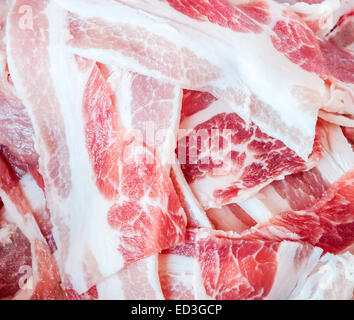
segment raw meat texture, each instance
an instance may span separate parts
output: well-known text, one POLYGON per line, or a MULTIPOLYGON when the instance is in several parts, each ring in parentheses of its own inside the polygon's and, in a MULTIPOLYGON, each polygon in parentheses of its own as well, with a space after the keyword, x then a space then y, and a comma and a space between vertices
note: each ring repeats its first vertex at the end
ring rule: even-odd
POLYGON ((279 237, 264 239, 260 237, 249 238, 248 233, 240 234, 233 232, 223 232, 203 228, 199 229, 188 229, 189 237, 185 245, 179 246, 162 253, 160 257, 160 276, 165 296, 168 299, 244 299, 346 299, 352 298, 354 281, 352 267, 353 255, 346 253, 342 255, 322 254, 322 250, 305 243, 296 241, 285 241, 279 237), (187 297, 182 293, 188 293, 187 297))
POLYGON ((83 300, 121 299, 353 299, 354 206, 353 97, 353 48, 352 44, 353 2, 346 0, 290 0, 288 5, 284 1, 178 0, 0 0, 0 299, 60 299, 83 300), (201 140, 193 146, 193 129, 203 129, 201 140))
POLYGON ((0 270, 1 277, 0 294, 1 298, 26 299, 44 300, 51 299, 63 299, 63 294, 60 285, 61 280, 59 276, 57 265, 48 245, 42 235, 35 220, 36 214, 32 208, 15 176, 11 172, 2 159, 0 159, 0 170, 1 174, 0 187, 0 196, 4 204, 0 214, 1 238, 0 253, 1 257, 0 270), (12 277, 8 277, 8 271, 13 272, 12 277))
MULTIPOLYGON (((161 164, 168 173, 175 160, 173 154, 176 147, 177 135, 180 120, 181 108, 182 90, 181 89, 163 81, 130 72, 125 72, 122 70, 116 70, 113 72, 109 73, 108 81, 113 90, 115 99, 122 124, 129 133, 138 141, 143 142, 155 152, 155 156, 159 159, 161 164)), ((156 255, 136 262, 124 268, 121 272, 105 281, 98 286, 99 297, 111 296, 119 298, 136 299, 159 299, 163 298, 159 281, 157 263, 158 255, 156 255), (111 281, 121 283, 121 290, 117 290, 118 283, 113 288, 113 292, 108 291, 108 294, 100 292, 100 288, 106 289, 112 287, 111 281), (134 286, 138 290, 131 290, 134 286), (136 276, 139 273, 140 277, 136 276), (124 292, 123 296, 120 294, 124 292)))
POLYGON ((351 247, 354 242, 354 209, 353 205, 354 191, 354 170, 351 170, 325 192, 322 198, 312 207, 308 209, 299 211, 286 211, 271 219, 267 223, 259 225, 246 232, 251 239, 273 239, 275 238, 307 242, 314 246, 322 248, 326 252, 337 254, 343 252, 351 247))
POLYGON ((345 138, 340 128, 341 127, 322 121, 318 123, 319 135, 323 151, 323 156, 315 168, 310 170, 287 176, 282 180, 276 181, 261 190, 254 196, 240 205, 249 215, 259 223, 267 222, 272 217, 283 211, 292 210, 301 210, 310 208, 321 198, 326 190, 346 173, 354 167, 354 153, 350 145, 345 138))
POLYGON ((5 38, 6 20, 7 16, 10 6, 12 0, 2 0, 0 4, 0 53, 5 51, 5 46, 6 46, 5 42, 5 38))
POLYGON ((324 57, 326 66, 328 70, 335 79, 331 84, 330 89, 332 92, 331 96, 336 97, 333 101, 329 101, 328 105, 324 109, 320 114, 322 118, 340 125, 349 126, 354 126, 354 53, 338 47, 329 40, 319 41, 323 57, 324 57), (331 112, 336 114, 329 115, 324 112, 331 112))
POLYGON ((353 11, 348 12, 340 18, 335 28, 328 36, 327 39, 337 47, 348 51, 352 53, 354 52, 354 4, 352 10, 353 11))
POLYGON ((241 233, 246 230, 257 224, 256 221, 251 218, 239 205, 235 204, 231 204, 220 208, 213 208, 208 210, 207 214, 213 225, 216 230, 228 231, 232 231, 237 233, 241 233))
MULTIPOLYGON (((50 220, 50 214, 46 202, 43 191, 39 186, 33 175, 23 170, 21 162, 19 168, 17 163, 12 161, 14 157, 10 154, 6 153, 7 157, 4 156, 4 147, 0 147, 0 172, 1 178, 0 187, 3 188, 8 195, 13 197, 12 201, 15 201, 17 196, 18 198, 25 197, 28 204, 32 209, 33 215, 40 230, 52 251, 56 251, 56 245, 53 237, 52 230, 53 226, 50 220)), ((41 179, 40 175, 37 179, 41 179)))
POLYGON ((287 4, 291 10, 297 13, 307 24, 313 31, 316 35, 322 37, 329 33, 335 26, 345 5, 345 3, 351 1, 345 0, 313 0, 299 1, 295 0, 279 1, 276 2, 282 2, 287 4))
POLYGON ((159 256, 159 276, 163 293, 165 299, 170 300, 194 300, 195 298, 194 285, 193 287, 194 275, 195 249, 195 237, 198 229, 190 228, 192 229, 187 229, 185 243, 183 244, 164 251, 159 256))
POLYGON ((66 290, 66 298, 70 300, 160 300, 164 298, 162 292, 158 275, 158 264, 157 254, 130 264, 116 274, 108 278, 103 280, 83 294, 79 294, 71 288, 66 290))
POLYGON ((129 265, 115 275, 97 285, 98 298, 106 300, 112 299, 141 300, 160 300, 164 299, 160 284, 158 273, 158 258, 156 255, 140 260, 129 265))
POLYGON ((207 227, 211 228, 212 224, 206 213, 199 202, 196 198, 189 186, 184 176, 177 158, 172 166, 171 173, 171 179, 174 185, 176 191, 180 200, 182 206, 186 214, 187 218, 187 225, 190 227, 207 227))
POLYGON ((311 155, 306 162, 280 141, 267 135, 253 123, 249 125, 241 118, 223 101, 212 99, 209 93, 191 92, 186 91, 187 97, 184 101, 183 110, 184 117, 180 126, 182 132, 179 137, 177 152, 183 173, 192 190, 204 208, 211 208, 220 207, 229 203, 245 201, 265 186, 275 180, 280 179, 287 175, 310 169, 315 166, 321 157, 321 146, 317 137, 311 155), (200 105, 196 108, 196 101, 200 99, 200 105))
MULTIPOLYGON (((14 297, 20 289, 19 285, 19 281, 22 275, 20 271, 21 266, 25 266, 32 267, 31 252, 31 247, 30 243, 20 230, 14 225, 1 221, 1 225, 0 232, 1 236, 0 255, 1 259, 0 270, 0 297, 1 299, 14 297)), ((3 215, 4 210, 0 213, 3 215)))
POLYGON ((114 92, 121 120, 126 130, 132 134, 137 140, 145 143, 154 150, 161 163, 168 171, 174 160, 173 151, 176 147, 177 133, 180 120, 182 92, 181 89, 163 81, 130 72, 124 72, 121 70, 117 70, 110 76, 108 80, 114 92))
MULTIPOLYGON (((184 221, 177 196, 174 191, 165 170, 161 167, 151 153, 139 154, 139 145, 133 139, 122 140, 123 133, 114 122, 118 116, 110 102, 91 105, 91 100, 83 105, 87 105, 86 114, 86 139, 90 152, 91 161, 94 161, 95 170, 107 167, 107 172, 96 171, 98 187, 108 199, 116 200, 108 214, 108 222, 112 228, 121 228, 121 232, 128 233, 122 239, 121 250, 126 261, 131 262, 152 254, 179 242, 183 239, 183 227, 184 221), (107 152, 107 157, 113 157, 105 149, 108 143, 113 144, 109 147, 117 154, 115 158, 119 163, 112 164, 110 158, 105 161, 105 153, 107 152), (129 249, 135 243, 147 252, 142 254, 129 249), (116 190, 112 184, 115 178, 116 171, 121 172, 121 183, 118 179, 116 190), (108 114, 108 123, 101 123, 97 115, 108 114), (139 224, 125 225, 133 222, 140 216, 141 221, 139 224), (115 192, 131 200, 119 200, 115 192), (96 150, 103 147, 103 162, 100 155, 96 150), (105 133, 106 137, 98 137, 96 133, 105 133), (142 230, 138 230, 141 223, 146 224, 142 230), (146 205, 145 198, 150 198, 150 203, 146 205), (108 130, 103 127, 113 125, 108 130), (97 138, 101 139, 98 144, 97 138), (143 210, 147 210, 146 214, 143 210)), ((102 77, 94 70, 88 85, 89 90, 86 94, 94 103, 102 92, 90 92, 95 89, 96 81, 102 81, 102 77)), ((99 85, 98 90, 102 89, 99 85)))
POLYGON ((60 46, 67 35, 64 26, 66 13, 52 1, 31 1, 33 24, 29 30, 19 28, 19 8, 29 2, 17 1, 10 13, 8 24, 8 51, 10 71, 17 91, 29 110, 34 126, 36 141, 40 151, 40 165, 45 184, 45 193, 54 226, 53 233, 58 249, 57 255, 64 287, 72 288, 80 295, 102 280, 116 273, 129 263, 149 256, 184 240, 185 216, 167 173, 161 166, 150 150, 127 134, 121 125, 116 107, 112 102, 110 89, 100 71, 93 62, 72 55, 60 46), (23 58, 23 52, 30 52, 34 55, 23 58), (48 31, 42 37, 41 28, 48 31))
POLYGON ((256 299, 287 299, 294 289, 302 283, 306 277, 316 266, 320 257, 322 250, 300 242, 280 241, 256 239, 246 239, 231 232, 227 233, 211 231, 210 229, 202 229, 197 233, 196 240, 195 289, 197 299, 221 299, 225 300, 256 299))
POLYGON ((198 1, 183 2, 184 7, 179 6, 178 2, 156 1, 118 1, 102 2, 101 1, 57 1, 70 12, 69 23, 72 38, 67 43, 73 52, 104 63, 122 65, 132 71, 158 78, 166 79, 171 83, 184 88, 208 91, 230 104, 235 112, 247 121, 251 119, 265 132, 281 140, 303 158, 307 158, 312 151, 318 109, 325 104, 324 98, 327 90, 321 77, 326 77, 326 71, 314 34, 298 16, 272 1, 253 2, 232 6, 230 1, 222 1, 220 6, 209 12, 215 14, 215 19, 202 12, 206 2, 195 11, 196 16, 191 17, 191 11, 198 1), (272 81, 268 81, 268 73, 272 72, 272 81), (294 34, 294 29, 301 35, 301 39, 294 34), (232 48, 237 51, 237 55, 233 54, 232 48), (278 95, 268 94, 277 91, 278 95), (117 22, 116 16, 122 17, 117 22))
POLYGON ((321 257, 319 263, 316 267, 306 279, 303 287, 299 290, 295 290, 289 298, 295 300, 350 300, 353 298, 354 286, 354 272, 353 268, 354 262, 354 256, 347 251, 344 255, 335 255, 327 254, 321 257))
POLYGON ((340 125, 347 125, 354 126, 353 116, 354 112, 353 106, 354 104, 353 71, 353 52, 348 52, 353 39, 351 30, 353 23, 352 17, 354 8, 352 0, 326 0, 317 2, 307 1, 291 1, 290 9, 300 15, 317 36, 318 41, 327 71, 328 78, 326 81, 330 92, 329 99, 323 109, 328 112, 320 111, 320 116, 324 119, 340 125))
POLYGON ((7 69, 7 64, 6 59, 0 49, 0 131, 0 145, 4 145, 15 158, 18 163, 18 166, 20 166, 27 171, 37 169, 38 165, 38 156, 34 148, 33 133, 33 129, 31 121, 25 109, 25 107, 16 95, 15 90, 12 85, 9 73, 7 69))
POLYGON ((351 0, 308 0, 304 1, 292 0, 277 0, 277 2, 287 3, 288 8, 298 14, 314 32, 319 38, 325 38, 342 23, 344 17, 354 9, 354 6, 351 0))
POLYGON ((353 146, 354 142, 354 128, 343 127, 342 129, 344 134, 348 140, 353 146))

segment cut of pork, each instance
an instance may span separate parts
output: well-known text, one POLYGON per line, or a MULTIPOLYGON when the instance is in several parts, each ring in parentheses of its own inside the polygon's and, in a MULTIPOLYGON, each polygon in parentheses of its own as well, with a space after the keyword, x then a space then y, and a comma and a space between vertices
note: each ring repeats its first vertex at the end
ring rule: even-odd
POLYGON ((324 119, 340 125, 349 126, 354 127, 354 53, 338 47, 328 40, 323 40, 318 43, 320 43, 321 51, 324 58, 326 67, 330 73, 335 79, 330 86, 331 94, 331 98, 326 106, 323 108, 324 110, 320 112, 320 116, 324 119), (326 114, 329 112, 333 114, 326 114))
POLYGON ((265 132, 281 140, 303 158, 307 158, 312 151, 318 110, 325 102, 327 91, 321 78, 326 72, 315 36, 310 29, 298 16, 272 1, 254 2, 239 4, 224 0, 220 6, 216 6, 216 1, 198 6, 199 1, 189 1, 180 6, 178 1, 91 1, 63 1, 57 2, 71 12, 68 21, 72 36, 67 43, 73 52, 101 62, 126 67, 132 71, 149 76, 165 79, 174 84, 184 88, 208 91, 230 104, 234 111, 246 120, 251 119, 265 132), (296 29, 301 38, 292 33, 296 29), (272 81, 268 81, 270 71, 272 75, 272 81), (269 94, 276 91, 277 95, 269 94))
POLYGON ((327 36, 328 40, 334 44, 338 48, 344 49, 354 54, 354 5, 352 5, 351 11, 346 12, 339 20, 334 30, 327 36))
POLYGON ((354 142, 354 128, 347 127, 343 127, 343 129, 342 127, 343 133, 348 140, 353 146, 354 142))
POLYGON ((58 249, 57 257, 64 285, 70 287, 81 295, 97 283, 121 270, 127 264, 151 255, 184 241, 185 217, 167 172, 163 169, 151 151, 125 133, 121 125, 117 110, 111 99, 111 91, 100 71, 92 61, 73 56, 61 48, 61 40, 67 36, 64 25, 66 13, 52 1, 31 1, 31 12, 34 18, 32 28, 19 28, 19 8, 29 1, 15 1, 10 14, 7 27, 9 67, 16 90, 28 109, 34 125, 36 140, 40 152, 40 167, 45 183, 46 197, 54 226, 53 233, 58 249), (30 52, 34 55, 24 58, 22 52, 30 52), (47 30, 44 37, 40 34, 41 29, 47 30))
POLYGON ((309 208, 315 204, 323 195, 326 190, 343 175, 354 167, 354 153, 350 145, 346 140, 340 128, 336 125, 321 121, 319 124, 319 135, 321 142, 323 152, 323 156, 316 167, 310 170, 287 176, 283 180, 275 181, 271 184, 260 191, 254 196, 240 205, 249 215, 259 223, 267 222, 270 218, 278 214, 283 211, 292 210, 301 210, 309 208))
POLYGON ((207 214, 213 225, 216 230, 228 231, 232 231, 237 233, 241 233, 244 231, 257 224, 256 221, 251 218, 239 205, 235 204, 231 204, 220 208, 212 208, 207 210, 207 214))
MULTIPOLYGON (((174 152, 177 141, 177 132, 180 120, 182 93, 181 89, 163 81, 130 72, 117 69, 109 74, 108 82, 111 86, 118 109, 122 125, 138 141, 143 142, 154 151, 164 169, 169 172, 175 161, 174 152)), ((132 299, 136 300, 147 299, 163 299, 158 273, 158 255, 154 255, 131 264, 115 275, 97 285, 99 298, 115 297, 119 299, 132 299)))
POLYGON ((125 72, 121 70, 117 70, 110 76, 108 80, 115 94, 115 98, 122 123, 127 131, 134 136, 137 140, 145 143, 154 150, 162 165, 169 171, 171 165, 174 161, 173 152, 176 146, 177 136, 177 132, 180 120, 182 93, 181 89, 163 81, 130 72, 125 72))
POLYGON ((302 284, 306 277, 316 266, 320 257, 322 250, 300 242, 281 241, 256 239, 248 240, 231 232, 227 233, 205 229, 200 229, 196 237, 196 258, 194 280, 196 298, 203 299, 231 300, 258 299, 287 299, 298 284, 302 284))
POLYGON ((187 223, 189 227, 203 227, 212 228, 212 224, 206 213, 203 208, 199 202, 196 198, 186 180, 181 169, 178 159, 175 159, 175 163, 172 165, 171 174, 171 178, 175 189, 179 197, 182 206, 186 214, 187 218, 187 223))
POLYGON ((160 284, 158 273, 158 265, 157 254, 130 264, 118 273, 113 275, 108 278, 103 280, 83 294, 79 294, 71 288, 67 288, 65 293, 67 299, 72 300, 159 300, 164 299, 160 284))
POLYGON ((25 109, 25 107, 17 96, 15 90, 10 82, 6 59, 3 52, 0 51, 0 145, 5 145, 18 161, 19 164, 23 167, 27 167, 27 170, 35 168, 38 166, 38 156, 34 148, 33 133, 33 129, 31 121, 25 109))
POLYGON ((241 235, 253 239, 276 239, 307 242, 314 246, 320 247, 326 252, 337 254, 350 249, 354 242, 354 168, 342 177, 325 192, 320 200, 316 202, 314 206, 305 210, 283 212, 271 219, 266 223, 258 225, 241 235))
POLYGON ((179 137, 177 151, 182 170, 192 190, 205 209, 219 207, 229 203, 245 201, 274 180, 281 179, 287 175, 310 169, 315 166, 321 155, 321 147, 317 138, 312 153, 309 159, 305 161, 288 148, 280 141, 265 134, 253 122, 249 125, 236 114, 233 109, 222 101, 211 97, 209 93, 204 93, 193 91, 185 91, 187 97, 184 101, 182 113, 184 116, 180 126, 181 132, 179 137))
POLYGON ((56 245, 53 237, 52 230, 53 226, 50 220, 50 216, 43 190, 40 186, 43 184, 42 177, 38 174, 37 170, 30 172, 24 171, 28 168, 23 168, 23 163, 14 158, 7 150, 4 146, 0 146, 0 162, 1 172, 4 176, 2 185, 10 195, 13 190, 22 189, 21 193, 27 200, 33 210, 33 214, 37 224, 41 231, 49 246, 53 252, 56 250, 56 245))
POLYGON ((162 291, 165 299, 170 300, 195 300, 194 283, 194 274, 195 252, 195 237, 198 229, 192 228, 187 230, 185 243, 167 250, 164 250, 159 256, 159 275, 162 291))
POLYGON ((60 285, 61 280, 55 260, 35 220, 35 216, 39 216, 34 211, 16 177, 9 169, 3 160, 0 158, 0 196, 4 205, 0 213, 0 298, 25 299, 63 299, 63 294, 60 285))
POLYGON ((354 271, 353 267, 354 263, 354 256, 348 252, 344 253, 346 254, 338 255, 327 254, 322 256, 318 264, 311 274, 308 275, 302 287, 294 291, 289 298, 293 300, 350 300, 353 298, 354 288, 354 271))

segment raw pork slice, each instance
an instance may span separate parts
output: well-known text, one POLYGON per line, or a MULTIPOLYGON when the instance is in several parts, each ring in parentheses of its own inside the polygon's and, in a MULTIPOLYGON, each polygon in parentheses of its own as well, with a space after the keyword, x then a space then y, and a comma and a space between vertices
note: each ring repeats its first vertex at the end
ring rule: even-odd
POLYGON ((30 205, 33 210, 33 214, 37 224, 41 231, 49 246, 53 252, 56 250, 56 245, 53 237, 52 230, 53 226, 50 220, 50 216, 43 190, 43 181, 37 170, 31 172, 27 172, 28 167, 22 162, 17 159, 10 153, 6 147, 0 145, 0 155, 3 172, 6 172, 6 176, 11 177, 11 185, 21 188, 24 195, 27 199, 30 205))
POLYGON ((180 126, 181 130, 177 151, 182 170, 192 190, 204 208, 211 208, 220 207, 229 203, 245 201, 271 182, 290 174, 310 169, 315 166, 321 155, 320 139, 316 139, 311 156, 306 162, 280 141, 267 135, 253 123, 249 125, 240 117, 224 102, 215 98, 208 93, 203 93, 195 91, 186 91, 182 111, 183 119, 180 126))
POLYGON ((71 288, 81 295, 93 286, 124 268, 127 264, 152 255, 183 241, 185 229, 185 216, 168 175, 150 149, 127 134, 120 121, 116 105, 112 102, 111 91, 99 68, 92 62, 70 54, 62 46, 62 41, 69 36, 65 31, 66 13, 52 1, 15 1, 10 13, 7 26, 9 67, 16 90, 29 111, 34 127, 36 142, 40 155, 40 168, 45 184, 45 193, 53 224, 53 233, 58 249, 57 258, 65 288, 71 288), (30 4, 33 24, 20 27, 20 8, 30 4))
POLYGON ((295 300, 350 300, 353 298, 354 288, 354 271, 353 267, 354 263, 354 256, 348 252, 341 255, 333 255, 328 253, 322 256, 317 266, 307 277, 302 287, 294 291, 289 298, 295 300))
POLYGON ((354 54, 354 5, 352 5, 351 11, 346 12, 339 20, 336 26, 332 32, 328 36, 329 41, 333 43, 337 47, 348 51, 354 54))
POLYGON ((177 132, 180 120, 182 93, 181 89, 163 81, 130 72, 125 72, 121 70, 116 70, 108 79, 114 92, 116 101, 122 124, 128 132, 134 136, 137 140, 145 143, 154 150, 162 165, 169 171, 170 167, 174 160, 173 152, 176 146, 177 136, 177 132))
POLYGON ((306 277, 316 266, 322 252, 321 248, 315 248, 308 244, 297 242, 255 239, 246 239, 231 232, 227 233, 205 229, 200 229, 196 236, 196 252, 194 281, 196 294, 196 298, 203 299, 231 300, 260 299, 285 299, 289 297, 295 288, 303 283, 306 277))
POLYGON ((232 231, 237 233, 241 233, 246 230, 256 225, 256 221, 251 218, 249 214, 242 209, 239 205, 235 204, 231 204, 220 208, 212 208, 207 210, 207 214, 215 229, 225 231, 232 231))
POLYGON ((11 154, 17 159, 18 165, 27 171, 37 169, 38 163, 38 156, 34 148, 33 133, 33 129, 31 121, 22 102, 16 95, 15 89, 11 83, 10 75, 7 69, 7 62, 3 52, 0 49, 0 145, 6 146, 11 154))
POLYGON ((108 278, 103 280, 83 294, 79 294, 71 288, 67 288, 65 292, 66 298, 70 300, 159 300, 164 299, 160 284, 160 280, 158 274, 158 265, 157 254, 130 264, 124 268, 124 269, 108 278))
POLYGON ((240 205, 249 215, 259 223, 267 222, 271 217, 276 215, 283 211, 292 210, 302 210, 312 207, 323 195, 326 190, 342 176, 354 167, 354 153, 350 145, 346 140, 340 128, 336 125, 321 121, 319 124, 319 134, 323 151, 323 156, 317 166, 311 170, 287 176, 282 180, 276 181, 264 188, 254 196, 240 205))
POLYGON ((182 206, 186 214, 187 218, 187 223, 189 227, 206 227, 212 228, 212 224, 206 213, 197 199, 193 193, 185 178, 181 168, 180 164, 176 158, 175 162, 172 166, 171 173, 171 178, 175 189, 179 197, 182 206))
POLYGON ((3 160, 0 158, 0 196, 4 204, 0 212, 0 298, 27 299, 63 299, 63 294, 60 285, 61 281, 55 260, 45 240, 42 235, 34 218, 36 214, 33 210, 22 189, 16 178, 9 169, 3 160))
POLYGON ((314 246, 320 247, 326 252, 337 254, 349 249, 354 243, 354 169, 352 169, 329 188, 315 205, 309 209, 297 211, 287 211, 283 212, 271 219, 267 223, 258 225, 250 230, 245 232, 243 236, 248 236, 252 239, 276 239, 307 242, 314 246))
POLYGON ((218 2, 214 0, 207 2, 192 1, 182 2, 170 0, 145 2, 140 0, 128 1, 75 1, 59 0, 58 4, 69 10, 68 20, 71 36, 67 42, 69 48, 75 53, 104 63, 124 66, 132 71, 152 77, 166 79, 171 83, 184 88, 210 92, 231 105, 234 111, 247 121, 251 118, 264 132, 281 140, 300 156, 306 159, 312 151, 318 109, 325 104, 327 91, 322 78, 328 77, 316 38, 311 30, 297 15, 272 1, 246 2, 239 4, 229 1, 218 2), (272 73, 272 81, 268 80, 272 73))
POLYGON ((159 275, 164 298, 168 300, 191 300, 195 299, 194 284, 193 286, 194 276, 195 248, 195 237, 198 229, 191 228, 193 229, 187 229, 186 242, 183 244, 164 251, 159 255, 159 275))

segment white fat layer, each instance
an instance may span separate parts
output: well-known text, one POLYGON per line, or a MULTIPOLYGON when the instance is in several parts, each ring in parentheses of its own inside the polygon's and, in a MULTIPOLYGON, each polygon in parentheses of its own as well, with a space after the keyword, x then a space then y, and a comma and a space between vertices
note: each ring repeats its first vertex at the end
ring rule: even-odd
POLYGON ((129 289, 123 281, 124 280, 126 281, 127 276, 134 278, 133 272, 137 270, 142 273, 146 274, 145 283, 141 283, 141 288, 148 288, 149 291, 154 293, 154 296, 150 297, 143 296, 145 292, 140 292, 141 296, 134 297, 134 300, 148 299, 151 300, 162 300, 164 299, 161 288, 158 273, 158 255, 154 255, 147 258, 142 259, 127 266, 124 269, 110 277, 102 281, 97 285, 98 297, 99 300, 122 300, 127 299, 127 294, 129 289))
POLYGON ((46 204, 46 200, 43 191, 37 184, 33 178, 30 174, 27 174, 21 178, 20 183, 21 181, 21 186, 24 192, 24 193, 29 200, 34 211, 36 211, 36 209, 40 209, 45 208, 46 204))
POLYGON ((243 203, 247 207, 262 212, 263 209, 266 213, 265 219, 268 219, 269 214, 274 215, 287 210, 291 210, 290 206, 288 201, 279 195, 271 184, 263 189, 258 193, 254 196, 243 203), (258 204, 262 204, 259 206, 258 208, 258 204))
POLYGON ((193 271, 194 259, 193 257, 184 256, 176 254, 161 254, 159 258, 160 264, 160 269, 168 272, 170 274, 174 276, 178 277, 182 279, 187 276, 193 275, 193 271))
MULTIPOLYGON (((0 224, 0 246, 4 246, 12 243, 11 237, 14 233, 16 229, 15 225, 13 224, 8 223, 4 224, 0 224)), ((3 215, 3 210, 1 210, 1 215, 3 215)))
POLYGON ((296 289, 289 298, 295 300, 350 300, 353 298, 354 288, 354 256, 348 252, 341 255, 333 255, 328 253, 323 256, 316 267, 307 277, 304 283, 304 285, 296 289))
POLYGON ((323 178, 332 184, 338 180, 341 176, 353 168, 354 164, 354 153, 352 148, 345 137, 340 127, 334 124, 326 123, 324 127, 324 132, 321 132, 322 136, 321 141, 324 151, 323 157, 317 166, 323 178))
POLYGON ((179 163, 176 159, 175 162, 172 166, 172 174, 174 178, 173 180, 177 185, 177 189, 181 193, 180 197, 182 197, 182 204, 187 215, 189 220, 196 224, 200 227, 212 228, 212 225, 209 220, 205 212, 191 190, 184 176, 179 163))
POLYGON ((249 216, 250 216, 258 223, 264 223, 266 222, 273 216, 272 213, 262 201, 256 196, 239 204, 238 204, 243 210, 247 212, 249 216))
POLYGON ((80 71, 73 55, 65 51, 61 45, 62 37, 65 37, 64 28, 65 13, 52 2, 47 11, 50 22, 50 41, 51 75, 61 109, 60 111, 65 123, 66 142, 69 149, 72 189, 68 198, 62 199, 53 196, 51 206, 55 214, 54 221, 60 221, 59 225, 54 223, 54 234, 59 251, 64 250, 68 254, 60 264, 63 268, 64 274, 69 276, 74 289, 79 293, 85 292, 102 277, 108 277, 121 269, 123 265, 123 259, 118 250, 119 245, 118 241, 119 235, 108 224, 106 216, 113 203, 106 200, 97 188, 87 149, 85 137, 85 126, 83 118, 83 96, 86 84, 91 70, 85 73, 80 71), (61 238, 71 236, 68 242, 63 249, 61 238), (70 231, 69 235, 63 234, 67 230, 61 228, 61 223, 70 231))
POLYGON ((215 228, 215 229, 219 230, 228 231, 232 231, 236 233, 240 233, 248 229, 248 228, 242 221, 238 219, 228 206, 225 206, 221 208, 214 208, 207 210, 207 214, 209 218, 212 222, 215 228))
POLYGON ((114 274, 108 278, 103 280, 99 283, 96 286, 98 294, 98 299, 101 300, 125 300, 124 291, 122 287, 122 283, 118 275, 114 274))
POLYGON ((275 299, 287 299, 296 287, 301 287, 303 284, 306 277, 316 266, 320 258, 322 251, 322 249, 294 242, 284 241, 280 244, 277 254, 277 269, 274 282, 271 290, 266 298, 270 300, 275 299))
POLYGON ((195 297, 195 287, 195 269, 197 262, 195 258, 191 257, 174 254, 160 254, 159 259, 159 266, 161 274, 166 274, 170 277, 174 279, 174 283, 176 284, 180 283, 182 287, 186 288, 187 291, 192 292, 195 297))
MULTIPOLYGON (((165 115, 169 118, 158 117, 153 120, 149 119, 146 119, 145 124, 140 119, 139 123, 134 122, 134 112, 132 109, 132 89, 134 77, 132 73, 118 69, 110 76, 108 80, 115 95, 116 104, 118 108, 121 122, 128 131, 136 132, 136 137, 140 142, 144 137, 144 133, 147 133, 144 141, 151 147, 155 149, 161 164, 169 171, 173 160, 172 156, 176 147, 177 141, 177 131, 179 126, 182 103, 182 90, 176 86, 174 89, 174 97, 164 102, 172 104, 170 113, 165 115), (161 123, 165 125, 165 127, 161 127, 161 123), (160 141, 161 137, 163 141, 160 141)), ((154 104, 155 100, 153 98, 148 102, 149 106, 154 104)), ((157 93, 156 102, 162 102, 159 98, 157 93)), ((146 82, 148 86, 150 79, 146 78, 146 82)))
MULTIPOLYGON (((248 122, 250 114, 249 104, 251 92, 267 105, 267 110, 274 114, 269 118, 255 117, 251 114, 251 119, 265 132, 274 137, 278 138, 304 158, 311 154, 315 132, 315 126, 317 118, 317 111, 326 97, 327 92, 322 80, 315 74, 304 70, 299 66, 293 63, 275 49, 270 38, 273 32, 270 28, 260 34, 236 32, 211 23, 197 21, 178 12, 165 3, 155 1, 147 3, 142 1, 127 1, 128 5, 134 6, 145 11, 132 8, 113 1, 74 1, 62 0, 59 4, 85 18, 99 18, 113 24, 118 24, 116 16, 120 17, 119 24, 128 24, 147 28, 150 32, 167 39, 181 48, 188 48, 199 57, 209 62, 223 71, 221 77, 211 83, 200 83, 199 87, 193 86, 185 80, 168 79, 181 87, 193 89, 203 89, 211 86, 221 93, 226 88, 236 88, 241 90, 248 98, 242 106, 235 105, 232 101, 229 101, 236 112, 248 122), (294 95, 292 90, 297 87, 313 90, 318 99, 313 105, 294 95), (300 137, 295 137, 290 133, 294 129, 298 130, 300 137)), ((112 50, 72 48, 75 52, 106 63, 113 63, 140 73, 160 78, 164 76, 157 71, 148 70, 140 65, 130 57, 125 57, 121 54, 112 50)), ((274 20, 281 16, 281 6, 272 2, 270 10, 274 20)))
POLYGON ((147 277, 149 281, 149 284, 153 290, 155 295, 154 299, 157 300, 164 300, 164 298, 161 287, 159 276, 159 265, 158 254, 145 258, 143 261, 141 260, 137 262, 140 263, 144 266, 145 263, 146 267, 146 268, 148 276, 147 277))

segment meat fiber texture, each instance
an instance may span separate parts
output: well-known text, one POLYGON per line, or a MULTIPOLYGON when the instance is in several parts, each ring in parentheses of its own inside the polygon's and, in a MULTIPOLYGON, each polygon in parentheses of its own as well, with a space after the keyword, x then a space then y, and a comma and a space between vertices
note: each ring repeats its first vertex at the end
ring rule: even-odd
POLYGON ((348 0, 283 1, 263 0, 0 0, 0 299, 137 300, 179 300, 204 299, 227 300, 282 299, 352 299, 354 295, 354 93, 353 1, 348 0))

